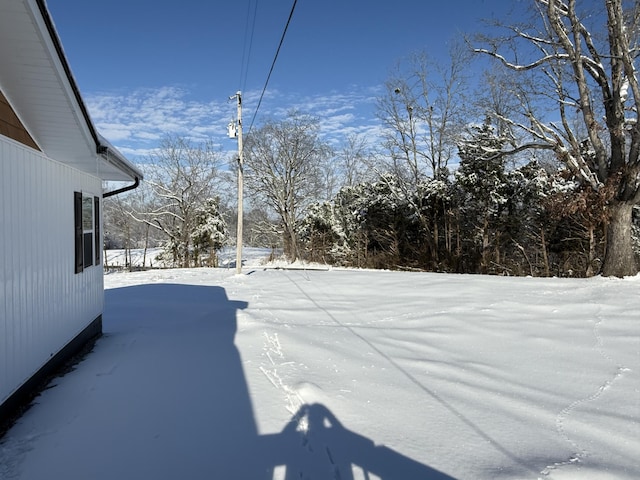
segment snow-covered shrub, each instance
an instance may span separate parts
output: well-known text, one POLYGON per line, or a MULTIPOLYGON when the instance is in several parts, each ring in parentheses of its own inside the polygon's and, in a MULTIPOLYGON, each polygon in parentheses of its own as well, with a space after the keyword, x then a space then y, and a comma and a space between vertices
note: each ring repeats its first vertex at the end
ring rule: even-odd
POLYGON ((219 200, 216 198, 207 198, 204 203, 195 210, 194 219, 194 228, 190 234, 193 250, 194 265, 198 266, 202 263, 212 267, 218 266, 217 252, 225 245, 227 234, 226 222, 221 214, 219 206, 219 200), (206 259, 202 258, 204 255, 208 255, 206 259))

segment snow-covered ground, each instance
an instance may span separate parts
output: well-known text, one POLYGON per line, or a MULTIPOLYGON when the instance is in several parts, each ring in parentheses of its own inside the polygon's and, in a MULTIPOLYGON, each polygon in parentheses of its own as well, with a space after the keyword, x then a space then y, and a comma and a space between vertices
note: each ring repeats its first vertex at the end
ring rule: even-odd
POLYGON ((624 279, 544 279, 343 270, 290 270, 265 268, 257 262, 236 276, 234 269, 187 269, 108 274, 103 336, 74 371, 54 381, 0 443, 0 479, 444 479, 640 479, 640 277, 624 279))
POLYGON ((162 248, 158 247, 146 249, 131 249, 128 251, 124 249, 113 249, 105 251, 103 257, 103 263, 106 268, 123 267, 131 265, 136 268, 159 267, 158 255, 162 252, 162 248))
MULTIPOLYGON (((147 268, 165 268, 164 264, 158 257, 163 251, 163 247, 154 247, 146 250, 140 248, 127 250, 121 249, 117 249, 107 250, 104 254, 103 263, 107 269, 120 268, 127 266, 132 265, 134 269, 147 268)), ((243 251, 243 264, 254 265, 261 265, 267 261, 272 252, 270 249, 252 248, 245 248, 243 251)), ((218 252, 219 265, 223 268, 235 268, 236 262, 236 246, 226 246, 218 252)), ((280 255, 282 252, 276 252, 280 255)))

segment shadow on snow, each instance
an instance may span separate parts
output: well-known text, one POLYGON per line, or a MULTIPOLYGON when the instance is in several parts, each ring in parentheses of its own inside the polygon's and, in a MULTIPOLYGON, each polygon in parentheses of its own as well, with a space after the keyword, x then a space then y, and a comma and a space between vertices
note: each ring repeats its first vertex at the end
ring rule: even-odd
POLYGON ((236 312, 248 306, 246 302, 230 301, 222 287, 163 284, 153 284, 114 289, 106 291, 105 334, 93 355, 116 355, 119 374, 114 376, 114 396, 107 411, 99 413, 109 419, 102 431, 94 431, 94 437, 108 446, 101 456, 109 459, 109 466, 103 465, 116 478, 221 478, 260 479, 328 478, 346 480, 355 478, 408 479, 452 479, 447 475, 424 465, 348 429, 324 406, 319 404, 304 405, 279 434, 259 435, 239 352, 234 343, 237 326, 236 312))

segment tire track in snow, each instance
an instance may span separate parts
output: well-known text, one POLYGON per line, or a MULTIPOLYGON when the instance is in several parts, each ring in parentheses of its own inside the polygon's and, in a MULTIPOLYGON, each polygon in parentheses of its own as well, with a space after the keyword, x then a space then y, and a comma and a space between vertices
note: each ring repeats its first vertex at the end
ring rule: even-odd
POLYGON ((600 333, 599 328, 603 320, 602 309, 600 306, 593 327, 593 332, 596 342, 594 348, 595 351, 608 362, 616 366, 616 371, 613 375, 600 385, 596 389, 592 394, 574 401, 558 413, 555 424, 556 430, 561 437, 570 445, 574 452, 568 459, 548 465, 539 473, 545 477, 549 476, 553 471, 566 466, 578 463, 583 459, 589 455, 588 451, 580 446, 578 442, 572 439, 566 430, 565 425, 566 421, 578 407, 596 400, 626 373, 630 368, 617 364, 613 358, 606 352, 602 336, 600 333))

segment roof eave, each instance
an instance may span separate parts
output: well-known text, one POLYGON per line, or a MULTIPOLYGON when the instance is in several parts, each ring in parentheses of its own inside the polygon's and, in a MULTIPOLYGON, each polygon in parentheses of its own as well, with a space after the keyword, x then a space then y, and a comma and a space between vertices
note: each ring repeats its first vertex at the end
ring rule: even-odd
POLYGON ((143 174, 133 165, 121 153, 99 134, 97 134, 98 141, 97 152, 108 164, 113 166, 129 176, 132 180, 143 181, 143 174))
MULTIPOLYGON (((115 167, 132 180, 143 180, 143 174, 103 137, 97 131, 90 116, 82 97, 64 52, 61 41, 56 31, 55 26, 47 8, 45 0, 35 0, 57 54, 65 76, 68 81, 75 100, 95 145, 95 152, 110 165, 115 167)), ((111 180, 111 178, 105 178, 105 180, 111 180)))

